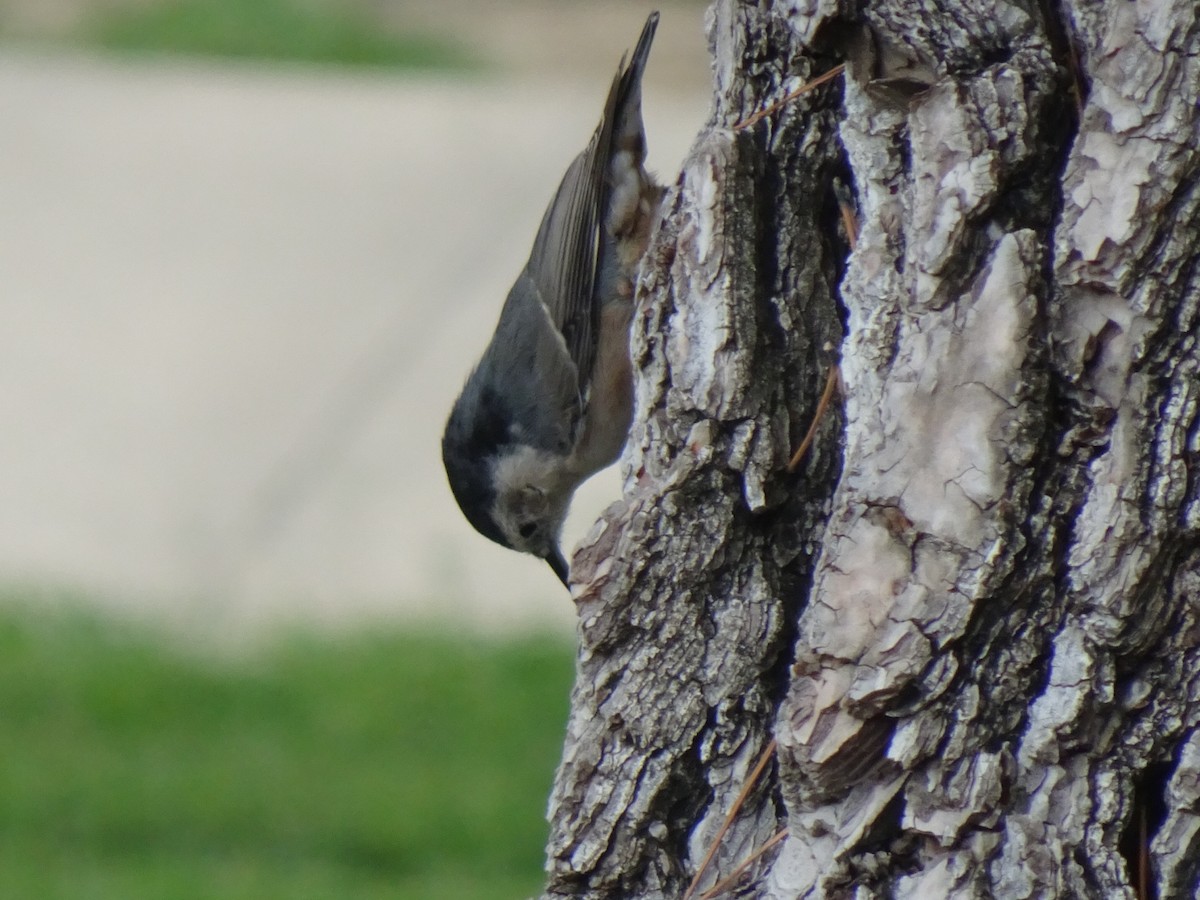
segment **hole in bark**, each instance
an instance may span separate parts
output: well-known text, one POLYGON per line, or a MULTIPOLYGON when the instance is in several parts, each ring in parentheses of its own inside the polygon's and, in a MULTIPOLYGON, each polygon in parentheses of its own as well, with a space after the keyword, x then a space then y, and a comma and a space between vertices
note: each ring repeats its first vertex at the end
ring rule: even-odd
POLYGON ((688 859, 688 841, 692 829, 696 824, 704 810, 713 802, 714 792, 703 775, 705 767, 699 758, 699 748, 695 744, 690 753, 676 761, 665 784, 654 801, 655 817, 666 826, 666 838, 663 842, 672 859, 683 860, 688 859))
MULTIPOLYGON (((861 228, 854 175, 843 150, 835 162, 829 166, 827 180, 824 187, 818 222, 818 226, 827 248, 828 262, 832 270, 831 285, 840 286, 845 276, 850 252, 861 228), (847 206, 853 215, 855 234, 849 235, 842 207, 847 206)), ((847 327, 849 313, 841 298, 840 291, 835 287, 832 291, 843 330, 847 327)))
POLYGON ((855 854, 862 854, 878 852, 906 855, 916 848, 912 846, 904 846, 904 842, 898 840, 904 835, 902 824, 906 803, 903 791, 898 791, 867 828, 854 848, 855 854))
POLYGON ((1164 763, 1151 763, 1133 782, 1130 814, 1117 848, 1126 861, 1131 882, 1138 900, 1157 900, 1158 893, 1151 866, 1149 847, 1151 840, 1164 821, 1168 812, 1165 797, 1168 780, 1171 774, 1171 767, 1164 763))
POLYGON ((876 892, 881 896, 891 896, 890 891, 884 886, 889 885, 897 874, 909 874, 922 870, 921 853, 923 840, 913 833, 905 831, 902 824, 906 806, 902 790, 880 811, 848 854, 844 886, 857 885, 867 889, 868 893, 876 892))

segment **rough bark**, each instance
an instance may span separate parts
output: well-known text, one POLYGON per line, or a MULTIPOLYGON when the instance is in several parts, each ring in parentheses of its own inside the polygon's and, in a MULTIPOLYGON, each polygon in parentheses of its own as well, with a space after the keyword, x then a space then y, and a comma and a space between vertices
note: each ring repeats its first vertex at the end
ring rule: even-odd
POLYGON ((640 372, 623 499, 609 510, 575 558, 580 649, 568 736, 552 799, 546 898, 682 897, 755 761, 774 737, 779 748, 704 872, 698 897, 786 826, 789 837, 747 869, 734 893, 754 897, 1135 897, 1143 852, 1153 897, 1191 897, 1200 889, 1200 366, 1198 311, 1200 30, 1192 2, 814 0, 804 3, 715 4, 708 17, 717 103, 669 195, 640 286, 633 352, 640 372), (844 391, 797 476, 786 465, 807 427, 828 365, 839 363, 844 391), (843 60, 847 75, 741 130, 734 124, 843 60), (839 228, 833 184, 851 187, 862 232, 852 252, 839 228))

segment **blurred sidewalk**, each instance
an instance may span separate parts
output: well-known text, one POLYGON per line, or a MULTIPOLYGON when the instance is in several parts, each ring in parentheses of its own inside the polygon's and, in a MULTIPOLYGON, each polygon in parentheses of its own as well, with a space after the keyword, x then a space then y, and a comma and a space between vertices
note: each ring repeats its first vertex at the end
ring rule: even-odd
MULTIPOLYGON (((640 29, 643 12, 622 6, 621 21, 602 35, 573 37, 611 62, 595 77, 441 78, 192 62, 134 62, 82 55, 46 55, 0 47, 0 453, 0 585, 61 585, 133 610, 145 608, 231 632, 286 621, 338 623, 372 617, 433 617, 478 628, 571 625, 574 608, 545 565, 496 548, 469 529, 445 486, 438 441, 449 405, 486 340, 561 172, 595 127, 611 72, 640 29)), ((690 29, 692 59, 680 64, 651 55, 645 109, 653 165, 668 182, 708 111, 701 10, 669 10, 659 30, 690 29)), ((570 546, 619 490, 616 470, 596 479, 580 498, 567 535, 570 546)))

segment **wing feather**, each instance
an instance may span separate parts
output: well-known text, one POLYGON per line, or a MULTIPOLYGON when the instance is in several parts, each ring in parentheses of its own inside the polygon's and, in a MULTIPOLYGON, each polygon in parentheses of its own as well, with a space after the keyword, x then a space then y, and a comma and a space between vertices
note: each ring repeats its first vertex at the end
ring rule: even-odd
POLYGON ((585 149, 572 161, 541 223, 526 269, 546 307, 555 328, 559 330, 578 375, 580 400, 585 401, 594 362, 599 314, 597 279, 602 266, 604 217, 609 201, 608 166, 614 151, 615 129, 629 100, 640 100, 640 82, 659 14, 653 12, 646 22, 628 68, 623 59, 614 78, 599 125, 585 149))

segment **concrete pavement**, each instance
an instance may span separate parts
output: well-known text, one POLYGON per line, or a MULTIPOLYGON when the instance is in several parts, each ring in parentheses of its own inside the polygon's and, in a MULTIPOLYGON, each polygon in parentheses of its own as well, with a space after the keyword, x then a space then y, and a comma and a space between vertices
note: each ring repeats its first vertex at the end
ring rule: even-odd
MULTIPOLYGON (((128 609, 234 634, 285 621, 344 623, 375 617, 432 618, 482 628, 571 625, 574 609, 545 565, 495 548, 465 525, 446 487, 439 456, 440 431, 450 403, 488 335, 557 179, 594 128, 608 79, 460 79, 42 54, 0 49, 0 422, 0 584, 64 586, 128 609)), ((651 57, 645 110, 654 165, 668 181, 708 110, 708 82, 660 88, 651 57)), ((572 543, 619 491, 615 469, 588 485, 567 528, 572 543)), ((636 35, 642 15, 633 9, 626 40, 605 50, 613 64, 636 35)), ((702 54, 698 10, 689 26, 702 54)))

